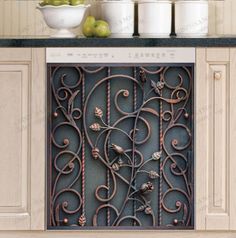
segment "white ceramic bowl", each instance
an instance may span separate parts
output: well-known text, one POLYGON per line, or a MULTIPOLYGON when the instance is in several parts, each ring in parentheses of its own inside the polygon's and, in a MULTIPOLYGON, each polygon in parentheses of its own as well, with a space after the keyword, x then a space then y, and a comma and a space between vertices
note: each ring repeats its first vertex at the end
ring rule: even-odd
POLYGON ((57 30, 57 32, 56 33, 52 35, 52 37, 59 38, 73 38, 77 36, 68 29, 70 29, 78 27, 81 23, 85 14, 86 9, 91 5, 82 5, 72 6, 68 5, 54 6, 49 5, 43 6, 38 5, 37 8, 42 12, 44 19, 46 23, 49 27, 57 30))

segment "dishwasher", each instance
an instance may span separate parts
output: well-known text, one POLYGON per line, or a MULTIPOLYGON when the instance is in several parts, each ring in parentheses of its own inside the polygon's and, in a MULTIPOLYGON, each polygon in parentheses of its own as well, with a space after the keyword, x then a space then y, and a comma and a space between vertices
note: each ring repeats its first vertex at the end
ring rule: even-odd
POLYGON ((46 48, 47 71, 47 229, 132 229, 194 229, 194 104, 194 82, 195 48, 160 48, 156 47, 124 48, 92 48, 46 48))

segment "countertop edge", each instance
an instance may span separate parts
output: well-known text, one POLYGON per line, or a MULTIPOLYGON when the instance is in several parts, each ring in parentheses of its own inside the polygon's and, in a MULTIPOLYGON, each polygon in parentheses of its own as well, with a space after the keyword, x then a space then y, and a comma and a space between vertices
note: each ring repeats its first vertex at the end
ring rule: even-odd
POLYGON ((213 38, 106 38, 102 39, 96 38, 80 38, 68 39, 38 38, 0 38, 0 47, 236 47, 236 37, 215 37, 213 38))

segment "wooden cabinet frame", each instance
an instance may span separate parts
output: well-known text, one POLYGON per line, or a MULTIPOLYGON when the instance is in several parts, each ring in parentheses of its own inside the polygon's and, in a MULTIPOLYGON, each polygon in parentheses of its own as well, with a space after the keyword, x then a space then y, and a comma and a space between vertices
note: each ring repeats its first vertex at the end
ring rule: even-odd
POLYGON ((14 49, 8 48, 0 49, 0 64, 1 100, 2 109, 0 107, 1 117, 1 130, 0 139, 1 145, 0 149, 1 155, 0 162, 0 168, 2 172, 0 176, 1 180, 0 217, 0 230, 44 230, 45 198, 45 93, 46 89, 45 84, 45 53, 44 49, 26 49, 20 48, 14 49))
POLYGON ((234 230, 236 227, 236 215, 235 206, 236 194, 235 190, 236 172, 236 162, 234 152, 234 148, 236 140, 236 114, 234 109, 236 100, 236 82, 235 78, 236 74, 236 50, 227 48, 197 48, 196 77, 196 127, 196 145, 195 149, 196 153, 195 159, 196 181, 196 230, 234 230))

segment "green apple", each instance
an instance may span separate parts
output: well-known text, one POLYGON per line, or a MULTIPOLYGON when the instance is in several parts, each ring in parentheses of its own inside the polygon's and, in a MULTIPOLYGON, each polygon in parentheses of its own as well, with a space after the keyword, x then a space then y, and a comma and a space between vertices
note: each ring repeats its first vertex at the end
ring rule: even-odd
POLYGON ((94 23, 93 32, 94 36, 102 38, 108 37, 111 33, 110 28, 109 30, 109 25, 106 21, 102 20, 98 20, 94 23))
POLYGON ((74 6, 82 4, 84 4, 84 0, 70 0, 70 5, 74 6))
POLYGON ((95 17, 91 16, 88 16, 85 21, 83 25, 82 31, 85 36, 88 37, 93 37, 93 30, 95 22, 96 22, 95 17))

